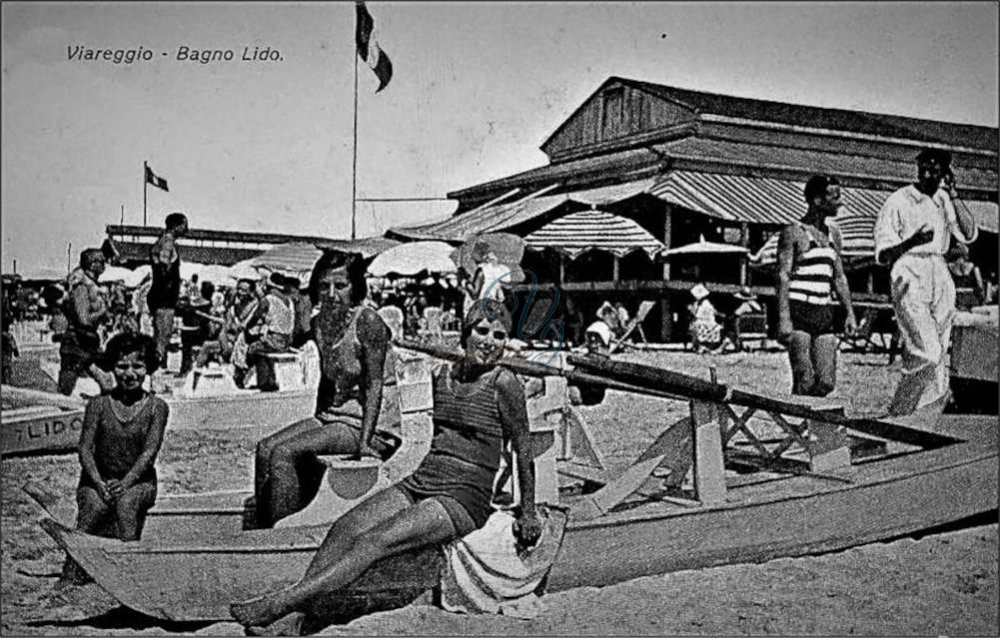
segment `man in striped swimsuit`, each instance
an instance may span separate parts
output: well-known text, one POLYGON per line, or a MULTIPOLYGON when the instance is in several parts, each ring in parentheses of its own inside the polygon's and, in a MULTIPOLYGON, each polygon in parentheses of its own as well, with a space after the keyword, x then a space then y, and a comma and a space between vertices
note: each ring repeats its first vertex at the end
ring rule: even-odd
POLYGON ((817 396, 825 396, 834 390, 836 379, 836 361, 838 344, 834 318, 833 288, 846 310, 845 331, 855 333, 856 323, 847 282, 840 256, 842 241, 838 229, 827 226, 827 218, 835 216, 840 205, 840 186, 836 178, 816 174, 804 186, 808 211, 800 221, 789 225, 781 232, 778 245, 778 339, 787 346, 793 379, 793 394, 817 396))

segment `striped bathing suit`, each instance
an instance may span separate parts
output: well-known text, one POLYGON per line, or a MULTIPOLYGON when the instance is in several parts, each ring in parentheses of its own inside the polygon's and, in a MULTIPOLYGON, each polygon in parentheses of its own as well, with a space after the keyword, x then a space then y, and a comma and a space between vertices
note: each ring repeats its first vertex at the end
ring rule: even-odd
POLYGON ((434 434, 430 450, 416 471, 397 485, 414 502, 436 496, 448 512, 461 535, 483 526, 493 510, 491 504, 493 483, 499 468, 503 443, 503 435, 497 395, 497 379, 501 371, 499 367, 472 383, 461 383, 452 379, 450 367, 444 366, 436 371, 433 381, 434 415, 434 434))
POLYGON ((806 250, 796 256, 789 282, 789 304, 790 316, 794 329, 804 331, 814 336, 834 333, 833 301, 832 293, 834 274, 834 264, 837 254, 832 240, 823 245, 817 239, 801 222, 798 226, 809 236, 809 244, 806 250))

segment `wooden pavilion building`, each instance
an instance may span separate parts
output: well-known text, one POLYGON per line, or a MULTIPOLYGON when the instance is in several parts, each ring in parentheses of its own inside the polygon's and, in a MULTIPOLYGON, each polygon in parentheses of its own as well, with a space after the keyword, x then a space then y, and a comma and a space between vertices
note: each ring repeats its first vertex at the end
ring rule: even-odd
POLYGON ((564 318, 593 320, 593 309, 603 301, 623 301, 631 312, 644 299, 659 301, 645 324, 647 335, 670 339, 674 322, 683 318, 691 287, 701 281, 716 293, 732 293, 747 277, 760 295, 773 295, 773 274, 766 269, 742 268, 739 254, 663 258, 649 238, 668 249, 704 240, 739 245, 754 254, 784 225, 801 217, 806 209, 802 187, 813 173, 838 176, 843 190, 846 251, 851 255, 851 287, 860 302, 886 303, 886 269, 873 265, 871 227, 886 196, 915 178, 915 157, 923 146, 950 150, 959 193, 982 231, 971 253, 986 277, 996 277, 998 216, 998 129, 868 112, 824 108, 706 93, 611 76, 540 147, 549 159, 548 165, 448 193, 459 202, 455 214, 443 222, 390 229, 385 236, 405 241, 431 239, 455 242, 480 233, 505 231, 525 237, 528 249, 522 265, 538 274, 540 296, 558 286, 564 318), (573 223, 553 224, 574 214, 573 223), (585 211, 604 212, 608 215, 578 215, 585 211))

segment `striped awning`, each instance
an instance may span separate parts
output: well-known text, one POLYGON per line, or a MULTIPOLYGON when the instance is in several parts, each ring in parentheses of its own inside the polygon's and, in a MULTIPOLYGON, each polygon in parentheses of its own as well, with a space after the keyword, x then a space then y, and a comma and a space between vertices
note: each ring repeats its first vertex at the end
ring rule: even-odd
POLYGON ((598 250, 611 253, 618 257, 622 257, 636 250, 643 250, 651 259, 665 250, 665 246, 651 234, 634 221, 602 210, 588 210, 572 213, 553 221, 525 237, 525 247, 530 250, 538 251, 551 248, 574 259, 589 250, 598 250))
MULTIPOLYGON (((796 221, 806 212, 804 193, 805 183, 773 178, 727 175, 686 171, 673 171, 651 189, 650 193, 670 203, 727 221, 782 225, 796 221)), ((890 193, 856 188, 842 188, 842 202, 848 215, 866 215, 875 216, 890 193)))
MULTIPOLYGON (((807 211, 804 196, 805 182, 768 178, 718 174, 689 171, 672 171, 648 191, 666 202, 726 221, 781 225, 798 220, 807 211)), ((891 191, 886 191, 847 187, 842 187, 843 218, 866 217, 875 218, 891 191)), ((980 229, 996 233, 1000 225, 997 202, 962 200, 956 206, 967 206, 980 229)))
POLYGON ((619 184, 553 195, 545 194, 553 188, 540 189, 515 200, 459 214, 437 223, 391 229, 391 233, 410 239, 425 239, 451 241, 463 241, 470 236, 493 232, 501 232, 555 210, 568 202, 594 206, 603 206, 627 199, 648 191, 656 181, 651 178, 619 184))
MULTIPOLYGON (((874 258, 874 233, 875 217, 867 216, 851 216, 849 217, 838 217, 827 221, 832 226, 836 226, 840 229, 843 243, 842 257, 847 260, 874 258)), ((777 262, 777 252, 778 236, 776 232, 762 247, 758 252, 751 256, 750 261, 757 266, 768 266, 777 262)))
POLYGON ((311 243, 292 242, 278 245, 263 253, 257 257, 251 262, 254 267, 262 268, 302 279, 308 279, 312 269, 324 252, 311 243))
MULTIPOLYGON (((875 246, 874 241, 874 230, 877 214, 877 208, 875 215, 860 215, 840 216, 828 221, 840 229, 843 242, 842 256, 847 260, 874 259, 875 246)), ((966 202, 980 230, 996 233, 998 208, 992 202, 966 202)), ((778 237, 776 233, 750 258, 753 265, 766 266, 777 262, 777 245, 778 237)))
POLYGON ((967 208, 974 218, 979 229, 996 234, 1000 231, 1000 208, 997 203, 984 201, 965 200, 961 199, 956 202, 956 208, 958 209, 963 206, 967 208))

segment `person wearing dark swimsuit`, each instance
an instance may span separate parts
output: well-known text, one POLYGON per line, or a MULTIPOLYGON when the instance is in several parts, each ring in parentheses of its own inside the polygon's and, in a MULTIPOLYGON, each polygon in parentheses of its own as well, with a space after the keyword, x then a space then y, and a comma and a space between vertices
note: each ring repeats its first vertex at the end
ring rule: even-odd
POLYGON ((485 314, 481 304, 472 305, 464 323, 460 339, 466 354, 456 366, 439 369, 434 375, 434 435, 429 453, 414 473, 396 484, 369 497, 342 516, 332 526, 302 579, 289 588, 230 606, 231 613, 251 634, 298 635, 310 603, 317 597, 350 584, 370 566, 382 558, 430 546, 441 546, 483 525, 490 513, 490 498, 505 441, 522 462, 516 463, 521 500, 513 530, 519 545, 530 546, 537 542, 542 530, 534 505, 534 464, 530 462, 531 450, 524 388, 512 371, 495 365, 509 337, 509 322, 493 318, 510 315, 501 303, 488 299, 485 314))
POLYGON ((321 371, 315 416, 292 424, 257 443, 255 463, 255 500, 257 525, 270 528, 279 520, 303 509, 314 497, 322 474, 317 456, 322 455, 349 454, 355 457, 370 456, 385 460, 398 448, 401 416, 390 330, 376 311, 363 305, 367 288, 364 280, 365 262, 359 257, 345 259, 332 253, 320 260, 315 267, 310 282, 310 295, 314 304, 319 303, 319 312, 312 320, 312 337, 318 346, 321 371))
MULTIPOLYGON (((147 512, 154 503, 157 492, 157 478, 154 464, 163 440, 169 409, 163 400, 143 390, 142 385, 146 375, 154 372, 159 360, 155 340, 144 334, 121 333, 108 340, 104 365, 114 374, 116 386, 109 394, 97 396, 87 403, 78 454, 82 468, 76 496, 78 506, 77 529, 87 533, 130 541, 139 539, 147 512)), ((86 581, 85 576, 73 560, 67 558, 59 586, 86 581)))

